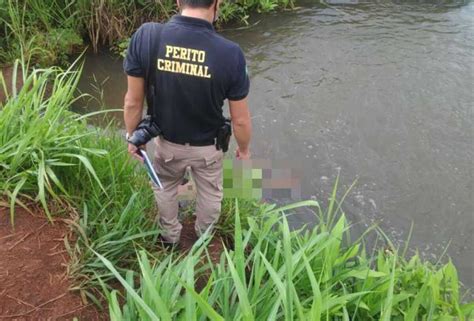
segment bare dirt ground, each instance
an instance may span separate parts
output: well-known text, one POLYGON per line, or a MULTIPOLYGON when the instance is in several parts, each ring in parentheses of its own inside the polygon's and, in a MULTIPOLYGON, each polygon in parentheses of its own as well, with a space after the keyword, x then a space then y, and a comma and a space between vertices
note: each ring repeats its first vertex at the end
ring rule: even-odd
MULTIPOLYGON (((14 73, 14 68, 10 66, 11 67, 6 67, 0 68, 0 73, 2 73, 5 81, 6 88, 9 94, 13 93, 12 92, 12 80, 14 73)), ((21 68, 18 69, 21 69, 17 71, 17 78, 16 85, 15 85, 18 91, 23 86, 22 77, 22 73, 21 68)), ((7 94, 4 90, 3 86, 0 83, 0 103, 5 102, 7 95, 7 94)))
POLYGON ((16 320, 20 321, 39 320, 71 320, 75 317, 79 320, 95 321, 108 319, 106 313, 98 311, 96 307, 91 304, 84 304, 78 293, 70 291, 71 283, 68 278, 67 267, 69 258, 64 241, 65 236, 70 234, 70 228, 63 222, 57 219, 52 225, 41 210, 35 211, 36 215, 32 215, 21 208, 15 212, 15 227, 13 228, 10 222, 8 209, 0 207, 0 320, 16 320))
MULTIPOLYGON (((190 250, 198 238, 195 232, 194 226, 195 220, 195 216, 186 216, 181 219, 183 228, 181 232, 180 243, 180 251, 184 253, 190 250)), ((224 249, 223 240, 219 235, 215 235, 209 243, 207 249, 211 261, 215 264, 219 262, 220 256, 224 249)), ((178 187, 178 200, 183 201, 194 201, 196 198, 196 188, 194 182, 190 176, 190 181, 185 184, 178 187)), ((202 261, 207 261, 205 257, 202 261)))
MULTIPOLYGON (((182 222, 183 228, 181 232, 180 245, 180 251, 184 253, 190 250, 198 238, 195 232, 194 225, 195 217, 188 217, 182 222)), ((211 261, 215 264, 219 262, 220 256, 224 249, 223 242, 221 236, 215 235, 212 239, 208 245, 207 250, 209 254, 211 261)), ((203 259, 205 262, 206 260, 204 257, 203 259)))

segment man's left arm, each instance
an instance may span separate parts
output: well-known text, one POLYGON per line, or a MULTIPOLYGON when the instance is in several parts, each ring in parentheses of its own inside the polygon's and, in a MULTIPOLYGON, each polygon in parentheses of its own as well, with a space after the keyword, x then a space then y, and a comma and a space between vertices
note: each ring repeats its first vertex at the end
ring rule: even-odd
MULTIPOLYGON (((127 133, 130 135, 134 132, 139 123, 142 119, 145 94, 145 82, 144 78, 139 77, 127 76, 128 89, 124 99, 124 120, 127 133)), ((128 148, 129 153, 134 157, 140 160, 143 160, 137 153, 137 147, 129 143, 128 148)))

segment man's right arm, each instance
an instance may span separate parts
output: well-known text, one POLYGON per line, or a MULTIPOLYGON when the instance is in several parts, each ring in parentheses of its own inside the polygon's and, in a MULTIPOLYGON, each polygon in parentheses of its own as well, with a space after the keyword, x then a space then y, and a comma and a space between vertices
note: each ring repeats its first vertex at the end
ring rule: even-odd
POLYGON ((127 133, 132 134, 136 128, 138 124, 142 119, 143 108, 145 93, 145 86, 143 78, 127 76, 127 81, 128 85, 127 90, 124 100, 124 120, 126 128, 127 133))
MULTIPOLYGON (((124 119, 126 131, 129 135, 133 134, 139 122, 141 121, 143 112, 143 105, 145 97, 145 67, 144 58, 147 53, 146 47, 143 47, 144 41, 148 32, 148 24, 144 24, 134 33, 131 39, 127 50, 127 54, 123 65, 125 73, 127 74, 127 92, 124 99, 124 119)), ((129 153, 134 157, 140 160, 142 159, 137 152, 137 147, 129 143, 128 148, 129 153)))
POLYGON ((237 159, 242 159, 242 160, 250 158, 250 142, 252 131, 251 121, 247 98, 236 101, 229 100, 229 105, 232 124, 235 137, 238 144, 238 147, 236 151, 236 155, 237 159))
MULTIPOLYGON (((145 95, 145 82, 143 78, 128 76, 127 79, 128 85, 127 92, 124 99, 124 119, 126 130, 129 135, 133 134, 138 124, 142 120, 143 107, 145 95)), ((140 156, 137 153, 137 147, 129 143, 128 148, 129 153, 134 157, 140 160, 142 160, 140 156)))

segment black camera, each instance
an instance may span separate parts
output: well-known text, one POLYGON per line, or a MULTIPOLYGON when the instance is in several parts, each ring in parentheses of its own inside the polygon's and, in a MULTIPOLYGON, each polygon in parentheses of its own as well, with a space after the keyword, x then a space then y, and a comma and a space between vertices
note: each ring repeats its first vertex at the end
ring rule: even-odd
POLYGON ((128 142, 138 147, 144 145, 150 141, 151 139, 160 135, 161 131, 157 124, 154 122, 150 116, 145 117, 138 125, 133 134, 129 137, 128 142))

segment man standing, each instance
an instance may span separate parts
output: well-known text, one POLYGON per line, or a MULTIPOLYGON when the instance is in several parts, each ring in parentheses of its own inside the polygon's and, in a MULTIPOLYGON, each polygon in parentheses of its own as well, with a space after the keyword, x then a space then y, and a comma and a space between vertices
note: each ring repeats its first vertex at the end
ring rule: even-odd
MULTIPOLYGON (((163 189, 154 189, 159 211, 159 221, 162 231, 162 242, 169 246, 178 244, 182 227, 178 219, 177 189, 184 177, 186 168, 190 166, 197 190, 196 217, 195 229, 198 235, 210 230, 219 218, 223 193, 222 171, 223 152, 216 139, 226 122, 222 110, 224 100, 228 98, 233 131, 238 144, 235 157, 242 160, 250 158, 251 123, 247 100, 249 81, 245 59, 239 46, 217 34, 212 24, 217 18, 220 0, 177 0, 182 14, 174 16, 167 24, 149 23, 142 25, 132 37, 124 64, 128 85, 124 103, 124 117, 127 135, 132 135, 142 119, 144 101, 146 97, 150 119, 160 130, 160 136, 155 140, 156 148, 154 163, 163 185, 163 189)), ((128 151, 133 157, 141 159, 137 152, 137 147, 129 142, 128 151)))

